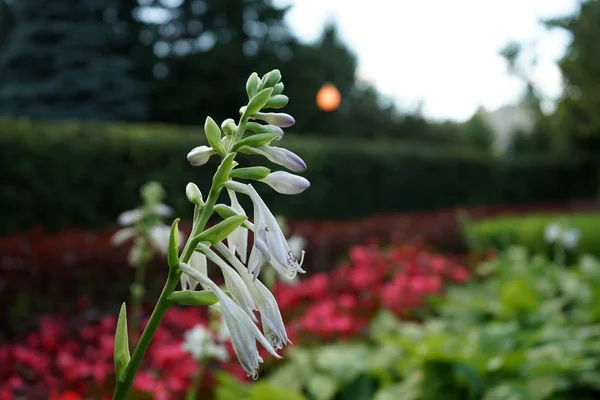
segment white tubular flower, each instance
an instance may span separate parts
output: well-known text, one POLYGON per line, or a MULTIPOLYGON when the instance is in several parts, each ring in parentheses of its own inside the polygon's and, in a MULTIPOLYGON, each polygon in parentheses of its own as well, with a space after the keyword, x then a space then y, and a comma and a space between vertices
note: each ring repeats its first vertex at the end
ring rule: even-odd
POLYGON ((283 320, 276 299, 266 286, 258 280, 253 280, 245 267, 240 261, 236 259, 234 254, 227 249, 223 244, 216 244, 215 246, 235 268, 242 277, 249 288, 253 298, 258 307, 265 336, 274 348, 278 350, 287 344, 291 342, 288 337, 283 320))
POLYGON ((281 165, 294 172, 301 172, 307 169, 305 162, 297 155, 288 149, 278 147, 265 145, 258 147, 250 147, 249 150, 254 153, 265 157, 272 162, 276 164, 281 165))
POLYGON ((258 322, 253 312, 256 308, 252 297, 241 276, 230 266, 207 246, 201 243, 200 243, 197 248, 204 253, 207 257, 221 268, 227 289, 230 291, 232 296, 235 301, 253 321, 258 322))
POLYGON ((263 265, 269 263, 282 275, 288 279, 293 279, 298 272, 305 272, 301 267, 303 261, 304 251, 299 260, 294 256, 276 219, 251 184, 247 184, 248 193, 254 205, 254 245, 251 252, 248 267, 249 272, 257 278, 263 265))
POLYGON ((246 372, 250 376, 255 380, 258 376, 258 371, 259 363, 263 361, 258 352, 256 341, 258 340, 265 349, 275 358, 281 358, 256 326, 244 311, 230 298, 211 280, 205 275, 201 274, 183 262, 180 267, 181 271, 189 275, 193 278, 205 284, 211 288, 219 300, 220 308, 226 325, 231 335, 231 339, 234 350, 242 367, 246 372))
POLYGON ((310 182, 306 179, 300 176, 284 171, 277 171, 268 174, 265 178, 261 179, 260 181, 269 185, 276 191, 282 194, 292 195, 301 193, 310 186, 310 182))
POLYGON ((222 361, 226 361, 229 355, 225 347, 214 342, 210 331, 202 325, 196 325, 191 330, 184 332, 184 341, 182 344, 182 350, 185 352, 190 354, 195 360, 199 361, 212 358, 222 361))
MULTIPOLYGON (((228 246, 231 251, 235 254, 237 253, 243 263, 245 263, 247 259, 248 230, 242 226, 236 228, 233 232, 227 239, 228 246)), ((231 201, 231 205, 232 209, 240 215, 246 216, 245 210, 241 206, 238 201, 235 193, 233 190, 227 189, 231 201)))
POLYGON ((564 231, 561 239, 563 246, 569 249, 573 249, 577 247, 581 235, 579 230, 576 228, 572 228, 564 231))
POLYGON ((207 163, 212 155, 217 154, 211 147, 203 145, 204 146, 198 146, 193 149, 188 153, 187 158, 191 165, 196 166, 201 166, 207 163))
POLYGON ((127 226, 132 225, 139 221, 143 216, 143 213, 141 209, 132 209, 134 210, 129 210, 124 212, 119 215, 117 220, 119 225, 123 226, 127 226))
POLYGON ((557 224, 551 224, 546 227, 544 234, 546 242, 552 243, 556 242, 560 237, 562 233, 562 228, 557 224))
MULTIPOLYGON (((207 263, 206 256, 203 254, 198 252, 194 252, 191 257, 189 261, 189 266, 193 268, 204 275, 207 275, 207 263)), ((186 274, 181 274, 180 281, 182 290, 194 290, 199 282, 186 274)))
POLYGON ((111 238, 111 244, 115 246, 118 246, 122 244, 128 240, 132 238, 137 234, 137 230, 136 229, 132 227, 127 227, 129 228, 125 228, 121 229, 114 234, 111 238))
POLYGON ((217 334, 217 340, 219 343, 223 343, 231 340, 231 335, 226 325, 223 321, 220 322, 217 334))

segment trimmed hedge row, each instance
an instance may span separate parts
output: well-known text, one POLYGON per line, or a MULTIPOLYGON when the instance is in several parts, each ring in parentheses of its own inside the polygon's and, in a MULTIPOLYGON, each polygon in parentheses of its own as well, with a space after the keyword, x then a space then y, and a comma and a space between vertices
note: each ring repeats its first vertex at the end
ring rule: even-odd
MULTIPOLYGON (((167 202, 175 207, 178 216, 191 218, 191 210, 183 192, 188 181, 195 181, 204 191, 208 188, 217 161, 215 156, 209 166, 194 168, 187 163, 186 154, 192 148, 205 142, 200 129, 156 125, 81 123, 48 123, 17 119, 0 119, 1 190, 0 207, 3 211, 0 227, 2 233, 24 229, 40 224, 52 229, 67 225, 85 227, 104 227, 112 225, 118 213, 139 204, 139 187, 149 179, 159 180, 168 192, 167 202)), ((545 159, 510 160, 492 159, 466 150, 444 147, 434 148, 397 141, 332 140, 291 133, 287 135, 282 145, 298 153, 310 167, 304 174, 313 184, 304 194, 290 197, 277 195, 257 184, 274 211, 290 218, 351 218, 369 215, 375 212, 424 210, 438 207, 486 204, 549 202, 596 196, 598 183, 597 166, 585 160, 545 159)), ((248 163, 248 157, 241 154, 238 158, 242 166, 248 163)))

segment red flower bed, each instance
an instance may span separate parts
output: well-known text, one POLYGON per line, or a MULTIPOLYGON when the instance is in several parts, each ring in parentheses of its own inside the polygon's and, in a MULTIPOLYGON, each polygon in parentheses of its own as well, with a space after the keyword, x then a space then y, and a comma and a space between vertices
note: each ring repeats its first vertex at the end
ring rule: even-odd
MULTIPOLYGON (((316 273, 294 286, 277 284, 275 290, 291 339, 298 345, 354 337, 360 334, 379 309, 388 309, 402 317, 409 317, 411 312, 422 305, 428 295, 441 293, 447 281, 462 282, 469 277, 467 269, 454 261, 428 252, 418 247, 396 247, 383 251, 375 246, 359 246, 350 250, 349 260, 330 273, 316 273)), ((20 341, 0 346, 0 400, 12 399, 12 393, 28 399, 54 398, 59 399, 81 399, 80 395, 90 395, 96 398, 107 398, 114 383, 112 349, 117 313, 92 321, 81 318, 69 318, 60 315, 41 319, 38 329, 27 335, 20 341)), ((192 378, 196 364, 181 348, 183 333, 199 323, 205 324, 207 319, 206 308, 170 308, 155 337, 134 384, 136 391, 152 393, 154 399, 176 399, 182 397, 192 378)), ((244 372, 238 365, 230 347, 231 361, 225 364, 213 364, 212 369, 224 368, 244 380, 244 372)), ((205 390, 210 390, 211 379, 203 379, 205 390)), ((264 358, 269 364, 276 362, 265 354, 264 358)))
POLYGON ((287 322, 295 336, 300 336, 303 342, 317 337, 319 341, 343 337, 351 337, 361 333, 375 314, 382 309, 387 309, 402 317, 409 317, 411 312, 422 305, 427 296, 441 293, 447 282, 462 282, 469 278, 468 270, 457 262, 428 252, 418 247, 394 247, 384 252, 373 246, 359 246, 351 249, 348 261, 330 273, 320 273, 312 274, 296 286, 278 284, 275 292, 287 322))
MULTIPOLYGON (((110 238, 117 228, 99 232, 92 232, 79 229, 67 229, 58 233, 48 234, 41 227, 27 232, 14 234, 0 239, 0 309, 11 311, 0 313, 0 338, 14 335, 31 328, 32 315, 55 312, 61 309, 72 311, 74 306, 89 303, 102 310, 114 309, 123 299, 128 298, 129 286, 133 278, 133 271, 126 263, 127 246, 116 248, 110 245, 110 238)), ((446 252, 460 252, 464 250, 458 224, 456 208, 429 212, 397 214, 383 214, 364 219, 347 221, 289 221, 291 234, 299 234, 307 240, 306 264, 310 273, 330 270, 351 246, 358 245, 369 239, 375 239, 382 243, 404 244, 418 239, 446 252)), ((567 212, 600 209, 598 201, 546 205, 478 207, 466 210, 472 219, 509 214, 520 214, 534 212, 567 212)), ((160 290, 166 272, 164 260, 158 259, 149 265, 147 284, 148 298, 154 298, 160 290)), ((184 232, 189 232, 190 225, 184 223, 181 227, 184 232)))

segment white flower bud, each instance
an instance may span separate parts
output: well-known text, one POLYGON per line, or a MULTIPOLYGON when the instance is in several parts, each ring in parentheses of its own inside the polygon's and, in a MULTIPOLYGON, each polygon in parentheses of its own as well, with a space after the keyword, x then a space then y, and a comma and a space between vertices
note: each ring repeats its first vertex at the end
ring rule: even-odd
POLYGON ((200 166, 206 164, 212 155, 217 153, 210 147, 203 145, 204 146, 199 146, 193 149, 188 153, 187 158, 191 165, 196 166, 200 166))
POLYGON ((266 177, 260 180, 262 182, 267 184, 279 193, 291 195, 298 194, 304 191, 310 186, 310 182, 306 178, 283 171, 277 171, 271 173, 266 177))
POLYGON ((197 185, 191 182, 187 184, 186 189, 186 196, 189 201, 194 204, 199 206, 203 204, 203 200, 201 192, 197 185))

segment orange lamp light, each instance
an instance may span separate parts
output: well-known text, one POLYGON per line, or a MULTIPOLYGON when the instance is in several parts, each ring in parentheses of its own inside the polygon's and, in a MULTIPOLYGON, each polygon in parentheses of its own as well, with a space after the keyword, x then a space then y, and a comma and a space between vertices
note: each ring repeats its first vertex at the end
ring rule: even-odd
POLYGON ((339 91, 333 84, 329 83, 325 83, 319 90, 316 95, 316 104, 322 111, 329 112, 336 110, 339 106, 341 102, 341 95, 339 91))

